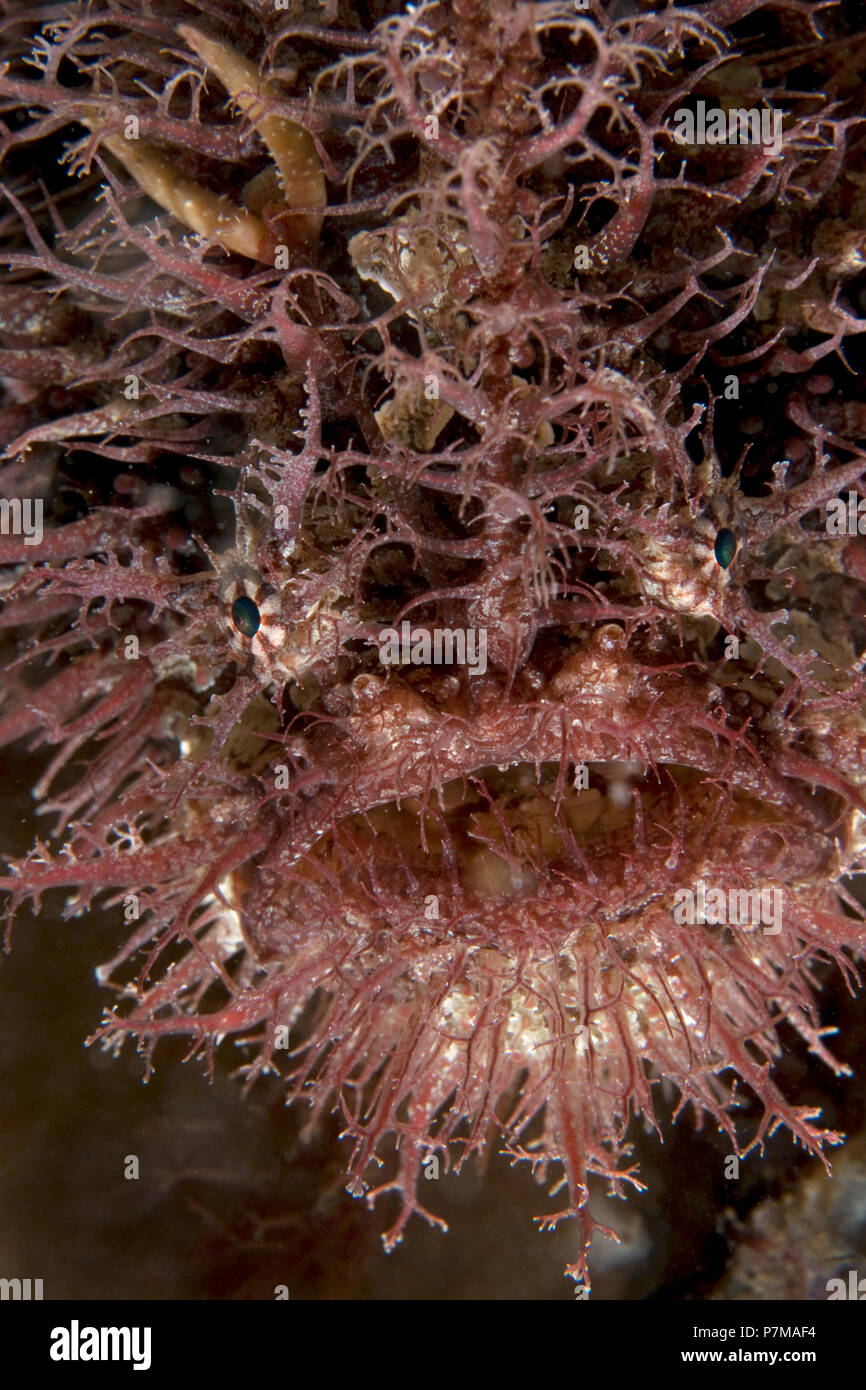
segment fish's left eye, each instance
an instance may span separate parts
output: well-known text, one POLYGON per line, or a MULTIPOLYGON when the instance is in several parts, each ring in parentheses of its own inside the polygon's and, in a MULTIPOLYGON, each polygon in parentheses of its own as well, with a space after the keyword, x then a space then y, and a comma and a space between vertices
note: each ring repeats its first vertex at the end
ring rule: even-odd
POLYGON ((723 568, 728 568, 732 562, 737 550, 737 541, 733 532, 727 528, 722 528, 716 535, 714 546, 714 553, 717 563, 723 568))
POLYGON ((246 595, 240 595, 232 605, 231 614, 234 625, 245 637, 252 638, 259 629, 261 621, 261 614, 255 602, 246 595))

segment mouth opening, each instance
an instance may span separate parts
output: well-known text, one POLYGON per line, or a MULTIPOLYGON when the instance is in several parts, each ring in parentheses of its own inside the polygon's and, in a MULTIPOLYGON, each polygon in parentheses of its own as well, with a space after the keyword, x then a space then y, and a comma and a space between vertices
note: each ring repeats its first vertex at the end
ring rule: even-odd
MULTIPOLYGON (((561 940, 574 930, 634 928, 646 913, 672 910, 676 891, 704 881, 731 891, 802 882, 821 869, 834 847, 825 808, 798 817, 698 770, 672 763, 654 767, 623 761, 484 767, 430 791, 426 797, 407 796, 343 818, 321 836, 284 878, 251 906, 251 917, 263 922, 279 897, 297 923, 321 922, 323 930, 344 930, 346 919, 384 950, 389 940, 442 940, 448 935, 488 939, 514 950, 528 935, 561 940), (335 884, 340 883, 343 922, 334 922, 335 884)), ((278 950, 276 939, 267 940, 269 951, 278 950)))

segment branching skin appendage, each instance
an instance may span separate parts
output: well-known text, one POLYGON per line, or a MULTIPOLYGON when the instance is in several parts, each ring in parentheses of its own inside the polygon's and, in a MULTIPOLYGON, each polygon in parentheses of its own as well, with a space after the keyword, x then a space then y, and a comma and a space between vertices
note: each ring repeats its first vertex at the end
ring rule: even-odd
POLYGON ((593 1181, 619 1195, 641 1186, 625 1137, 634 1115, 656 1128, 659 1084, 743 1156, 783 1126, 813 1155, 841 1141, 774 1076, 788 1024, 831 1076, 848 1073, 824 1040, 815 967, 830 963, 857 989, 866 933, 852 881, 864 861, 866 559, 856 520, 865 477, 864 415, 850 388, 860 356, 865 212, 855 74, 835 7, 741 0, 620 13, 600 1, 427 0, 412 7, 375 2, 369 34, 342 4, 299 21, 241 0, 97 0, 80 11, 0 1, 7 64, 0 76, 5 177, 0 308, 4 522, 2 628, 8 639, 0 744, 46 750, 34 798, 54 826, 0 878, 13 914, 28 900, 82 921, 96 899, 127 916, 99 979, 122 993, 93 1038, 113 1049, 133 1037, 150 1060, 160 1038, 186 1035, 194 1055, 237 1044, 247 1085, 274 1075, 311 1117, 341 1116, 352 1194, 395 1206, 384 1244, 393 1250, 416 1214, 443 1226, 418 1180, 431 1157, 453 1170, 493 1145, 563 1194, 541 1227, 572 1219, 578 1234, 568 1274, 589 1289, 593 1181), (676 129, 701 101, 721 113, 781 113, 778 142, 679 140, 676 129), (785 82, 811 63, 832 101, 785 82), (197 485, 199 514, 191 525, 180 504, 197 485), (71 487, 88 501, 73 517, 61 505, 71 487), (744 1093, 759 1117, 749 1129, 738 1107, 744 1093), (431 635, 445 633, 450 657, 436 658, 431 635), (854 529, 827 525, 838 503, 854 529), (38 501, 45 531, 24 526, 38 501))

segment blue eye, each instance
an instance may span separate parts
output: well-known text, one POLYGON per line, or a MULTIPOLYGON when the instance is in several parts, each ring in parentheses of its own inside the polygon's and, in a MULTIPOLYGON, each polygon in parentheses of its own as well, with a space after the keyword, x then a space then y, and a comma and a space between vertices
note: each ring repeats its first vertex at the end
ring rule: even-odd
POLYGON ((245 637, 252 638, 260 628, 261 616, 258 608, 254 601, 246 595, 242 595, 235 600, 232 606, 231 614, 234 625, 245 637))
POLYGON ((737 539, 729 528, 722 528, 717 534, 714 546, 714 553, 717 563, 723 568, 727 568, 733 560, 737 550, 737 539))

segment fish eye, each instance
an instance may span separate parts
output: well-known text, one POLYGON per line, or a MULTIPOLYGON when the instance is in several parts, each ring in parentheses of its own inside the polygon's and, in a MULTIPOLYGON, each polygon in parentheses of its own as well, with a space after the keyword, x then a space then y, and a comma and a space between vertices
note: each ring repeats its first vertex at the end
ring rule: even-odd
POLYGON ((733 532, 727 528, 722 528, 716 535, 714 546, 714 553, 717 563, 723 568, 728 568, 732 562, 737 550, 737 541, 733 532))
POLYGON ((246 637, 252 638, 259 629, 261 621, 261 615, 258 607, 252 599, 245 595, 241 595, 233 602, 231 612, 232 620, 236 628, 246 637))

